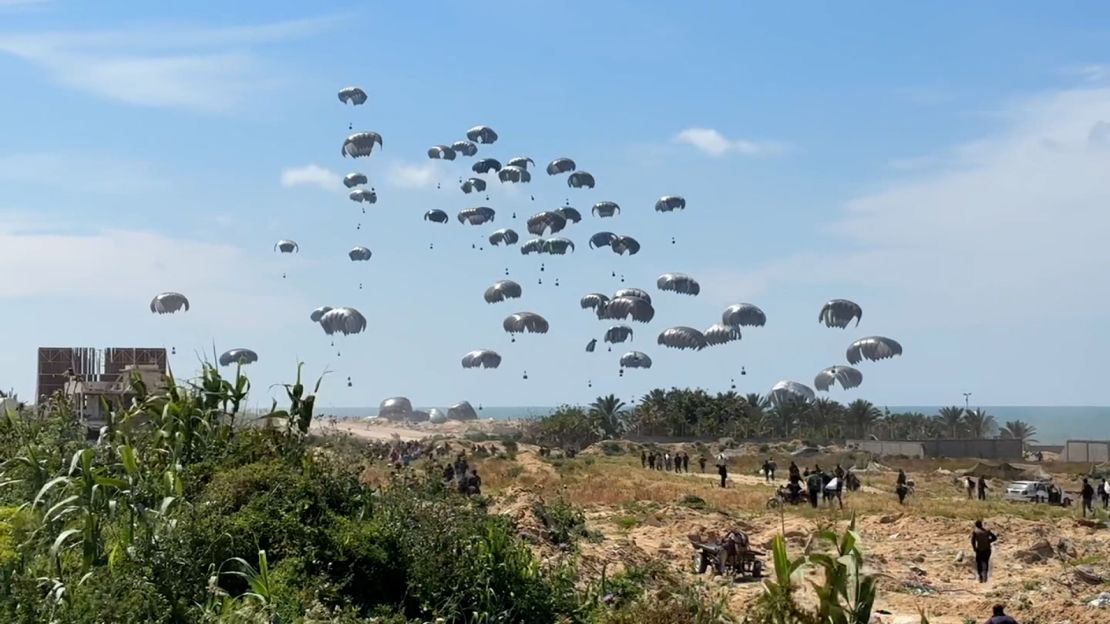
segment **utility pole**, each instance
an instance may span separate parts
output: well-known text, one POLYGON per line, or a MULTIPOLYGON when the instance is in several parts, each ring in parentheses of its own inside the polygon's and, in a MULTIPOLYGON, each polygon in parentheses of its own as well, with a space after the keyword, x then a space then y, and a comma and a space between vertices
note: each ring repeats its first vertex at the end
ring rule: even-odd
POLYGON ((972 394, 971 392, 964 392, 963 395, 965 399, 965 413, 969 413, 969 399, 972 394))

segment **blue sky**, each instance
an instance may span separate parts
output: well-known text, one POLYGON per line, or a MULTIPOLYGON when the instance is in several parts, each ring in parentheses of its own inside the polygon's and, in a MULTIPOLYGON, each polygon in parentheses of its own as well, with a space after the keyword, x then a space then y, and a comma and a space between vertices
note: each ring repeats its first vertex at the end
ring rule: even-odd
POLYGON ((302 359, 310 376, 331 369, 321 400, 325 405, 370 405, 389 395, 408 395, 417 404, 541 405, 586 400, 606 391, 629 397, 660 385, 765 392, 780 378, 810 383, 818 369, 842 362, 849 341, 873 333, 901 340, 904 358, 862 365, 864 386, 832 397, 890 404, 954 404, 970 389, 979 404, 1106 404, 1109 330, 1110 78, 1106 5, 1086 2, 1061 12, 1050 6, 931 3, 928 7, 813 2, 789 9, 740 5, 693 11, 673 2, 518 4, 508 10, 450 3, 198 3, 137 9, 135 4, 0 0, 0 120, 0 268, 0 323, 6 328, 0 385, 33 395, 35 349, 41 345, 173 345, 175 371, 192 374, 201 350, 250 347, 261 355, 251 374, 261 403, 270 385, 289 380, 302 359), (595 190, 572 190, 539 171, 531 185, 507 189, 493 181, 489 203, 456 190, 471 161, 429 162, 426 147, 455 140, 475 124, 489 124, 502 135, 482 156, 572 157, 599 180, 595 190), (620 288, 613 271, 654 294, 658 316, 627 345, 652 355, 655 368, 617 376, 619 349, 586 355, 582 347, 607 327, 577 307, 581 294, 620 288), (564 232, 580 245, 570 257, 524 258, 514 249, 470 248, 496 226, 524 230, 524 217, 567 201, 584 212, 597 200, 617 200, 625 211, 612 221, 588 218, 564 232), (657 348, 654 336, 669 325, 710 326, 728 304, 754 302, 769 315, 768 327, 747 329, 741 342, 693 354, 657 348), (331 341, 306 317, 318 305, 354 305, 371 321, 367 333, 331 341), (453 213, 483 202, 499 211, 492 228, 426 224, 419 217, 430 207, 453 213), (861 327, 833 331, 815 322, 822 302, 837 297, 856 299, 865 311, 861 327), (500 326, 505 315, 524 309, 546 315, 552 332, 510 343, 500 326), (357 162, 339 157, 348 124, 383 134, 385 149, 357 162), (644 250, 632 258, 587 249, 586 239, 598 229, 634 235, 644 250), (369 175, 380 199, 362 215, 335 177, 357 169, 369 175), (690 273, 702 283, 697 299, 654 291, 655 277, 668 270, 690 273), (507 269, 526 291, 520 301, 487 306, 480 294, 507 269), (146 305, 164 289, 184 292, 194 305, 187 314, 155 318, 146 305), (505 360, 498 371, 462 371, 458 359, 477 347, 499 350, 505 360), (686 212, 657 215, 653 201, 666 193, 686 196, 686 212), (355 84, 370 94, 365 107, 343 107, 334 93, 355 84), (353 265, 345 251, 361 243, 375 252, 370 263, 353 265), (300 242, 299 256, 278 256, 271 248, 282 237, 300 242))

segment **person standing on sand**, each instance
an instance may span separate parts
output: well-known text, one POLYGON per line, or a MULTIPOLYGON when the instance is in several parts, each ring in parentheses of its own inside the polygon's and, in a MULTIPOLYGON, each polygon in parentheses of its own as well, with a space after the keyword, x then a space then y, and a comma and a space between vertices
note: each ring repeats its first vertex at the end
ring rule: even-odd
POLYGON ((761 469, 766 482, 771 482, 772 478, 771 475, 772 473, 770 465, 770 457, 763 462, 761 469))
POLYGON ((707 461, 705 456, 703 455, 699 457, 698 461, 700 468, 701 473, 705 474, 705 469, 707 461))
POLYGON ((687 452, 683 452, 683 470, 685 473, 689 473, 689 456, 687 452))
POLYGON ((978 500, 983 501, 987 500, 987 491, 989 488, 987 484, 986 480, 984 476, 980 476, 977 483, 978 489, 978 500))
POLYGON ((647 466, 647 456, 646 451, 642 450, 640 458, 641 458, 641 462, 642 468, 646 468, 647 466))
POLYGON ((720 477, 720 488, 726 488, 727 472, 727 461, 723 453, 722 453, 717 456, 718 473, 720 477))
POLYGON ((987 620, 985 624, 1019 624, 1016 620, 1010 616, 1004 613, 1004 605, 1000 604, 997 604, 993 606, 991 618, 987 620))
POLYGON ((973 499, 975 488, 975 481, 970 477, 966 477, 967 498, 970 500, 973 499))
POLYGON ((1094 490, 1087 478, 1084 477, 1081 492, 1083 517, 1086 517, 1088 511, 1090 511, 1093 516, 1094 513, 1093 501, 1094 495, 1094 490))
POLYGON ((1103 504, 1103 508, 1106 509, 1110 508, 1110 483, 1107 482, 1106 478, 1103 478, 1099 487, 1099 494, 1103 504))
POLYGON ((978 577, 980 583, 986 583, 989 575, 990 561, 993 543, 997 541, 998 536, 989 530, 985 529, 981 520, 977 520, 971 536, 971 542, 975 553, 977 573, 978 577))
POLYGON ((809 475, 806 482, 807 486, 807 495, 812 508, 818 508, 819 496, 823 483, 822 474, 815 472, 809 475))

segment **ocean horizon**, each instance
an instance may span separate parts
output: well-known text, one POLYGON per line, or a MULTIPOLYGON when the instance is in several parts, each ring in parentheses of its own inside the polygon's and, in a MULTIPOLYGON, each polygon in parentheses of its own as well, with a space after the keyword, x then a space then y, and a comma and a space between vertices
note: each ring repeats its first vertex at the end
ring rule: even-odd
MULTIPOLYGON (((1036 443, 1044 445, 1062 444, 1066 441, 1079 439, 1098 440, 1110 439, 1110 406, 979 406, 994 417, 1000 427, 1007 421, 1023 420, 1037 429, 1036 443)), ((552 406, 482 406, 478 416, 483 419, 502 420, 514 420, 538 418, 547 416, 557 408, 552 406)), ((324 416, 332 416, 344 420, 375 417, 378 413, 378 407, 321 407, 318 412, 324 416)), ((878 406, 893 412, 920 412, 930 416, 936 414, 942 406, 893 406, 878 406)), ((421 406, 415 408, 426 411, 434 408, 446 412, 446 406, 421 406)))

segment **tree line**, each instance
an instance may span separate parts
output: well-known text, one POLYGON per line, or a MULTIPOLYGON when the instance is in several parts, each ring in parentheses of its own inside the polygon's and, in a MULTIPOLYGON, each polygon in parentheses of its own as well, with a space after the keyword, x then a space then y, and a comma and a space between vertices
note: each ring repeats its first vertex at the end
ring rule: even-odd
POLYGON ((1008 421, 1000 426, 994 416, 981 409, 967 409, 956 406, 943 407, 931 415, 918 412, 891 412, 861 398, 846 404, 824 397, 811 401, 788 401, 774 406, 766 395, 729 392, 712 394, 700 389, 653 389, 631 407, 613 395, 599 397, 589 406, 562 406, 550 416, 534 424, 531 430, 534 438, 547 440, 553 445, 566 446, 568 441, 611 439, 623 435, 684 438, 688 437, 750 439, 802 439, 818 442, 875 437, 880 440, 1013 438, 1027 443, 1035 441, 1036 428, 1021 420, 1008 421))

